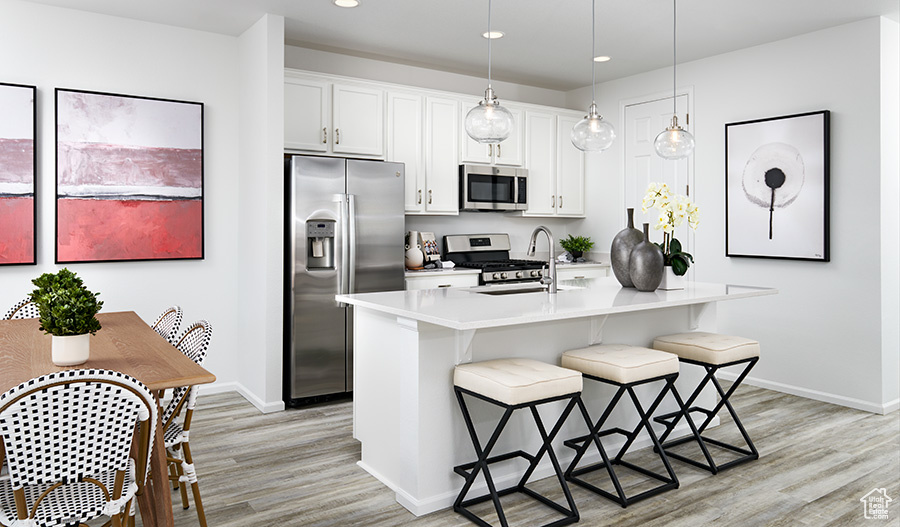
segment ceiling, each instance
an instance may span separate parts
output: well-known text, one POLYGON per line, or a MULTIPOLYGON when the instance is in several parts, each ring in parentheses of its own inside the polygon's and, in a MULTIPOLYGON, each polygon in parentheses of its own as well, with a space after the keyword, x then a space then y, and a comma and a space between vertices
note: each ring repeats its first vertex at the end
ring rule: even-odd
MULTIPOLYGON (((487 41, 480 36, 487 28, 487 2, 483 0, 365 0, 355 9, 340 9, 327 0, 30 0, 41 3, 231 35, 239 35, 266 13, 284 15, 286 43, 295 45, 479 76, 487 74, 487 41)), ((694 60, 876 16, 887 16, 900 21, 900 0, 684 0, 678 4, 678 62, 694 60)), ((500 80, 558 90, 568 90, 590 85, 591 31, 590 0, 497 0, 493 2, 492 29, 504 31, 507 36, 493 42, 493 78, 500 80)), ((598 0, 597 5, 597 53, 613 57, 611 61, 596 65, 598 82, 668 66, 672 59, 672 3, 666 0, 598 0)))

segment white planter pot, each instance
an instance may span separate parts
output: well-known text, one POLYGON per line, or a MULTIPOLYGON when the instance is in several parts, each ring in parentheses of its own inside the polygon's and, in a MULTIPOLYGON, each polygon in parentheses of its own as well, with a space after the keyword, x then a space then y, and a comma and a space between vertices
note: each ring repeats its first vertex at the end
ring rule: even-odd
POLYGON ((684 289, 685 285, 685 277, 676 275, 675 274, 671 266, 665 266, 662 280, 658 288, 662 290, 677 290, 684 289))
POLYGON ((83 364, 89 359, 90 345, 90 333, 80 335, 62 336, 52 335, 52 362, 57 366, 71 366, 83 364))

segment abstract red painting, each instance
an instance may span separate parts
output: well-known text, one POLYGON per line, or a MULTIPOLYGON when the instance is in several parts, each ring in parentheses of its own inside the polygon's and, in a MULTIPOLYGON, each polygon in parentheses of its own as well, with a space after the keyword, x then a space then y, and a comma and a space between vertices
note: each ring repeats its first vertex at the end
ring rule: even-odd
POLYGON ((0 83, 0 265, 23 264, 36 264, 35 212, 35 104, 36 88, 32 86, 0 83))
POLYGON ((57 185, 56 263, 135 260, 202 259, 204 254, 203 201, 203 104, 199 103, 63 89, 56 89, 57 185))

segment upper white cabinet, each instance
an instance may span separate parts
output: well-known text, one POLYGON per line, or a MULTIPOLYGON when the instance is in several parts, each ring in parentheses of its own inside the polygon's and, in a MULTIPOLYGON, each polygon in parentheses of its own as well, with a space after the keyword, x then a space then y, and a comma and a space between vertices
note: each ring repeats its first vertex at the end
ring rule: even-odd
POLYGON ((425 191, 423 197, 422 212, 442 214, 458 214, 459 206, 459 187, 458 183, 460 135, 460 102, 456 99, 426 96, 425 101, 426 112, 425 133, 425 191))
POLYGON ((580 119, 570 116, 547 112, 527 111, 525 117, 525 165, 528 170, 528 209, 522 214, 526 216, 563 216, 578 217, 584 215, 584 154, 572 145, 570 137, 571 129, 580 119))
MULTIPOLYGON (((524 110, 514 105, 503 105, 512 113, 514 120, 514 126, 509 138, 497 144, 483 144, 473 140, 465 131, 464 123, 466 115, 471 108, 478 104, 477 100, 469 106, 462 108, 460 125, 462 150, 460 158, 461 163, 471 163, 488 164, 523 167, 523 150, 524 110)), ((469 103, 468 99, 464 104, 469 103)))
POLYGON ((424 212, 425 202, 425 180, 423 136, 425 131, 424 120, 424 96, 410 93, 389 91, 387 95, 387 148, 386 161, 405 163, 405 211, 410 212, 424 212))
POLYGON ((338 154, 348 154, 373 157, 384 157, 384 90, 349 84, 332 83, 285 72, 285 149, 338 154))

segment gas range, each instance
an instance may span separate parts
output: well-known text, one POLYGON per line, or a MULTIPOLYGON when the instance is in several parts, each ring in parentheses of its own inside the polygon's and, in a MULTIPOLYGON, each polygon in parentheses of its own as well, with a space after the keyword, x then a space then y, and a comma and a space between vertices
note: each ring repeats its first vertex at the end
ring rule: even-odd
POLYGON ((479 281, 481 285, 496 283, 531 282, 540 280, 543 274, 542 268, 546 266, 548 262, 535 260, 509 259, 510 246, 508 234, 479 234, 477 235, 454 235, 444 236, 444 253, 446 258, 454 262, 457 267, 475 269, 480 269, 479 281))

